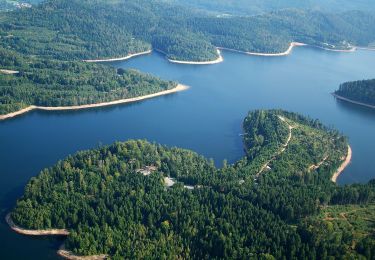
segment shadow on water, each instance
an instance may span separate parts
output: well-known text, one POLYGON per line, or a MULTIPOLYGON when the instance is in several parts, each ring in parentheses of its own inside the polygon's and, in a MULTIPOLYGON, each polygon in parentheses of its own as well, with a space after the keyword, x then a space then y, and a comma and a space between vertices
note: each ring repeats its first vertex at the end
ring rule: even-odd
POLYGON ((368 119, 375 119, 375 109, 373 108, 363 106, 355 104, 342 100, 335 98, 338 108, 343 110, 348 113, 354 114, 357 116, 359 116, 368 119))

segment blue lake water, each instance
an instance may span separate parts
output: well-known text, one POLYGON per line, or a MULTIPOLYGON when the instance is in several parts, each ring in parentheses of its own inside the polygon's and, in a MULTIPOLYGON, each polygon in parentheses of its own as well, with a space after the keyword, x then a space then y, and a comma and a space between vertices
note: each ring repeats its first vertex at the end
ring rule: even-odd
POLYGON ((32 238, 13 233, 3 221, 5 214, 23 192, 24 186, 30 178, 37 175, 40 170, 79 150, 92 148, 117 141, 138 138, 173 146, 188 148, 215 160, 219 167, 223 159, 233 162, 243 156, 242 142, 240 137, 242 120, 249 110, 257 109, 278 108, 297 112, 319 119, 324 123, 338 129, 348 137, 353 150, 353 161, 338 180, 340 184, 359 182, 366 182, 375 176, 375 110, 337 101, 330 94, 344 81, 375 78, 375 52, 363 51, 352 53, 340 53, 324 51, 306 47, 294 49, 292 55, 284 57, 257 57, 227 52, 223 52, 224 62, 216 65, 200 66, 171 64, 158 53, 112 64, 117 67, 133 68, 192 86, 188 91, 131 104, 81 111, 57 112, 35 111, 16 118, 0 122, 0 255, 6 259, 57 259, 56 250, 61 241, 51 238, 32 238))

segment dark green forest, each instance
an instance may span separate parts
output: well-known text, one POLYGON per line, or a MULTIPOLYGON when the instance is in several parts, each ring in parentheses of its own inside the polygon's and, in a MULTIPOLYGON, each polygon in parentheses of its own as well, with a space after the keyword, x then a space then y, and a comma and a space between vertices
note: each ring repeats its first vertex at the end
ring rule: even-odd
POLYGON ((277 11, 261 15, 246 17, 237 16, 219 17, 192 10, 184 7, 159 1, 130 0, 116 1, 84 0, 85 1, 50 0, 32 8, 1 14, 2 28, 14 36, 6 38, 3 44, 22 53, 29 53, 62 59, 84 59, 118 57, 152 48, 162 50, 170 59, 201 61, 213 60, 217 56, 215 46, 229 48, 244 51, 272 53, 285 51, 291 41, 299 41, 314 45, 336 49, 348 48, 349 44, 367 46, 375 41, 375 30, 373 26, 375 19, 374 14, 358 11, 352 11, 336 14, 310 10, 304 11, 295 9, 277 11))
POLYGON ((335 93, 337 95, 355 101, 363 103, 370 105, 375 106, 375 79, 370 79, 372 80, 364 80, 358 81, 348 82, 341 84, 339 88, 335 93))
POLYGON ((154 48, 163 53, 170 59, 189 61, 209 61, 217 58, 216 46, 245 51, 272 53, 285 51, 291 41, 298 41, 322 47, 336 49, 346 49, 354 45, 369 46, 375 41, 375 16, 369 13, 356 11, 334 14, 317 11, 285 10, 249 17, 236 16, 220 17, 174 4, 159 1, 131 0, 114 1, 88 0, 48 0, 29 8, 23 8, 8 12, 0 12, 0 69, 16 70, 21 73, 9 75, 0 74, 0 114, 13 112, 30 105, 73 105, 88 104, 152 93, 171 87, 175 84, 133 72, 122 72, 120 76, 115 69, 93 64, 85 64, 81 60, 121 57, 154 48))
POLYGON ((191 7, 213 12, 237 15, 253 15, 277 10, 290 8, 307 9, 311 9, 332 12, 341 12, 351 10, 375 11, 375 7, 372 0, 359 0, 355 1, 349 0, 285 0, 282 1, 278 0, 216 0, 164 0, 164 1, 182 4, 191 7))
POLYGON ((150 94, 173 88, 177 84, 173 82, 163 81, 155 77, 132 70, 116 69, 108 66, 72 61, 62 61, 51 59, 43 59, 31 58, 27 63, 24 57, 0 48, 0 55, 5 58, 0 61, 0 66, 19 70, 19 74, 7 75, 0 75, 0 114, 5 114, 10 113, 31 105, 42 106, 70 106, 81 105, 105 102, 150 94))
POLYGON ((67 248, 80 255, 106 254, 115 259, 151 258, 156 259, 177 258, 196 259, 227 258, 250 259, 313 259, 344 258, 350 259, 364 257, 370 259, 374 258, 374 215, 375 183, 338 186, 330 181, 331 174, 338 166, 346 152, 347 140, 335 130, 325 127, 319 122, 294 113, 277 110, 250 111, 243 123, 246 156, 234 164, 226 164, 220 169, 216 168, 213 162, 191 151, 133 140, 75 154, 42 171, 40 175, 31 179, 11 215, 16 224, 29 229, 53 228, 66 228, 71 231, 65 242, 67 248), (322 156, 329 157, 318 169, 310 170, 309 165, 322 161, 322 156), (152 165, 156 170, 146 177, 139 170, 152 165), (257 175, 264 161, 269 161, 270 169, 257 175), (176 182, 172 187, 166 187, 164 177, 174 178, 176 182), (289 125, 293 127, 289 139, 289 125), (192 185, 194 189, 187 189, 185 185, 192 185))
POLYGON ((2 1, 0 1, 0 11, 6 11, 14 9, 14 5, 11 4, 4 0, 2 1))

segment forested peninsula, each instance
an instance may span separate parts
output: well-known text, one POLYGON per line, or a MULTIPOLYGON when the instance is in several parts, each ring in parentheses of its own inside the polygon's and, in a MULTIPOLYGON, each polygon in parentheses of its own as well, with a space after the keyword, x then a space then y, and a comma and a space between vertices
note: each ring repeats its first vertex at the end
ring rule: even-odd
POLYGON ((204 259, 216 258, 263 259, 299 258, 304 259, 375 257, 374 228, 375 182, 342 186, 335 185, 330 179, 347 155, 347 140, 338 131, 326 127, 318 121, 293 113, 277 110, 258 110, 249 112, 243 123, 243 134, 246 156, 233 164, 224 163, 221 169, 216 168, 213 162, 191 151, 178 148, 170 148, 138 139, 77 153, 44 170, 27 184, 23 197, 19 199, 10 216, 14 223, 26 229, 47 229, 69 230, 65 244, 66 249, 77 255, 106 255, 114 259, 165 258, 204 259))
POLYGON ((337 98, 351 103, 368 107, 375 108, 375 78, 370 80, 365 80, 349 82, 344 83, 340 85, 339 89, 332 94, 337 98))

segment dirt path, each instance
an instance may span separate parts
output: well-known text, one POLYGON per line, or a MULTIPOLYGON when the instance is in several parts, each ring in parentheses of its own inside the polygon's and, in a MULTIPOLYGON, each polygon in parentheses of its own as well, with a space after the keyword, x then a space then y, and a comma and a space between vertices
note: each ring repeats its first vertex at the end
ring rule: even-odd
POLYGON ((308 171, 309 172, 310 172, 319 168, 320 168, 321 165, 327 160, 329 156, 325 156, 322 160, 323 161, 321 161, 316 165, 312 164, 314 165, 309 166, 308 171))
POLYGON ((286 120, 284 117, 280 116, 277 117, 283 122, 287 124, 289 129, 289 134, 286 143, 282 145, 281 149, 268 161, 261 167, 260 171, 256 174, 255 179, 258 179, 259 177, 272 161, 276 159, 276 157, 283 153, 286 149, 289 144, 292 137, 292 130, 296 127, 291 126, 286 120))

